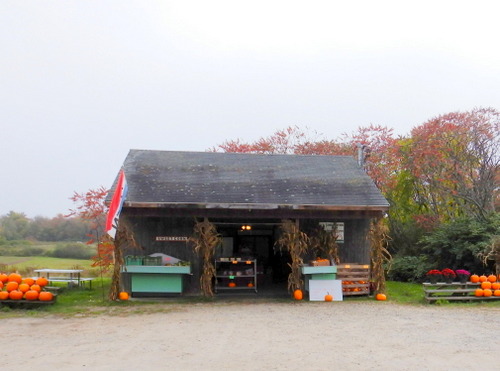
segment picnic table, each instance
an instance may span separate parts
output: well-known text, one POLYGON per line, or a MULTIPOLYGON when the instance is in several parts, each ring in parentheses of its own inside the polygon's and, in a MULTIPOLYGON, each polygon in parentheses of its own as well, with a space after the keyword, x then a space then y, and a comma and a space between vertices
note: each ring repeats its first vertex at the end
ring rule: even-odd
POLYGON ((92 288, 92 282, 93 278, 81 277, 82 269, 54 269, 47 268, 43 269, 37 269, 33 271, 38 274, 39 277, 46 277, 49 283, 56 282, 63 282, 68 283, 68 286, 84 287, 85 282, 89 282, 89 287, 92 288))

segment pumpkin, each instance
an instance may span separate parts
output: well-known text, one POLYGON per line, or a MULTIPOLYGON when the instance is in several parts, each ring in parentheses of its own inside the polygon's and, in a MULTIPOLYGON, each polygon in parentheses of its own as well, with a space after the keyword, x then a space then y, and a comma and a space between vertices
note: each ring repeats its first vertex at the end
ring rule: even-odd
POLYGON ((494 291, 493 294, 495 296, 500 296, 500 289, 498 289, 494 291))
POLYGON ((7 274, 3 273, 0 273, 0 282, 4 283, 4 284, 8 282, 8 278, 7 274))
POLYGON ((9 298, 9 292, 5 291, 0 291, 0 300, 5 300, 9 298))
POLYGON ((497 281, 497 277, 496 276, 492 274, 491 276, 490 274, 487 278, 488 281, 492 283, 496 281, 497 281))
POLYGON ((24 296, 26 300, 31 300, 29 301, 37 300, 39 296, 39 292, 35 290, 28 290, 25 294, 24 296))
POLYGON ((325 295, 324 300, 328 302, 334 301, 333 300, 333 296, 328 293, 329 294, 325 295))
POLYGON ((51 301, 53 298, 53 294, 51 292, 47 291, 43 291, 39 293, 39 297, 38 297, 40 301, 51 301))
POLYGON ((492 282, 486 281, 481 283, 481 288, 484 289, 491 289, 492 284, 490 283, 492 282))
POLYGON ((480 297, 484 295, 483 289, 479 288, 477 289, 476 289, 474 293, 476 297, 480 297))
POLYGON ((479 282, 479 276, 475 274, 470 276, 470 280, 472 283, 476 283, 479 282))
POLYGON ((129 294, 126 292, 123 291, 119 293, 119 299, 124 301, 129 299, 129 294))
POLYGON ((24 283, 28 284, 29 286, 33 286, 31 285, 35 284, 35 280, 33 278, 27 277, 29 278, 24 278, 24 283))
POLYGON ((492 282, 491 288, 494 290, 496 290, 500 289, 500 282, 494 282, 493 284, 492 282))
POLYGON ((0 291, 4 286, 4 284, 1 280, 0 283, 0 291))
POLYGON ((294 291, 293 296, 295 300, 301 300, 303 299, 303 295, 302 290, 298 289, 294 291))
POLYGON ((19 285, 18 283, 14 281, 11 281, 7 283, 6 288, 7 291, 10 292, 18 289, 19 285))
POLYGON ((24 294, 20 291, 18 290, 14 290, 9 293, 9 298, 13 300, 20 300, 22 299, 24 294))
POLYGON ((383 301, 384 301, 388 298, 387 297, 385 294, 379 293, 376 296, 376 300, 383 301))
POLYGON ((20 274, 14 273, 10 273, 8 277, 8 281, 15 282, 17 282, 19 285, 22 281, 22 276, 20 274))
POLYGON ((491 297, 493 293, 491 289, 484 289, 483 292, 483 296, 486 297, 491 297))
POLYGON ((27 283, 23 283, 19 285, 18 288, 21 292, 26 293, 29 289, 30 291, 30 285, 26 284, 27 283))
POLYGON ((44 277, 39 277, 38 279, 37 277, 36 284, 39 285, 41 287, 43 287, 47 285, 48 284, 48 280, 44 277))
POLYGON ((236 283, 235 282, 231 282, 227 285, 230 287, 236 287, 236 283))
POLYGON ((251 282, 250 282, 246 285, 249 287, 254 287, 254 284, 251 282))
POLYGON ((41 292, 41 287, 39 285, 35 284, 30 287, 31 290, 35 290, 39 292, 41 292))
POLYGON ((483 275, 482 275, 480 276, 479 277, 479 282, 483 282, 487 281, 487 276, 483 275))

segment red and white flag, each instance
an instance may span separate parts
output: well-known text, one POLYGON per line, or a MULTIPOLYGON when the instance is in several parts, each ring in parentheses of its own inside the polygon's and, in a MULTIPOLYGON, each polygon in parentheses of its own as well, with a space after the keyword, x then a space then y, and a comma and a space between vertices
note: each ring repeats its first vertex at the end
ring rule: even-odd
POLYGON ((119 174, 118 180, 112 200, 110 204, 107 218, 106 223, 106 232, 113 238, 115 238, 116 233, 118 226, 118 222, 121 210, 127 194, 128 188, 127 183, 123 169, 122 169, 119 174))

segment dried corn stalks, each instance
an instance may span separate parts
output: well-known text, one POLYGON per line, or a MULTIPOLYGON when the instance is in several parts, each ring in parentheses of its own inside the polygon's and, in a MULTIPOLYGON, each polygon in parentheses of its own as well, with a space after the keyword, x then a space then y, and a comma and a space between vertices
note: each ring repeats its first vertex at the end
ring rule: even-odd
POLYGON ((202 269, 200 277, 200 287, 202 294, 206 297, 212 297, 214 294, 212 286, 212 281, 215 275, 214 256, 215 249, 222 241, 220 234, 218 234, 215 226, 206 219, 202 222, 197 221, 194 227, 194 236, 189 240, 194 243, 194 251, 201 257, 202 263, 202 269))
POLYGON ((500 236, 497 235, 492 238, 490 249, 484 253, 479 254, 479 256, 483 259, 483 263, 485 266, 488 265, 488 261, 493 261, 495 265, 495 273, 496 275, 500 275, 500 236))
POLYGON ((297 289, 302 289, 303 283, 301 272, 301 267, 303 263, 302 257, 308 249, 308 245, 309 239, 305 233, 301 232, 296 223, 288 220, 281 225, 281 234, 276 243, 280 249, 284 248, 289 252, 291 259, 291 264, 289 263, 291 270, 288 279, 288 289, 291 294, 297 289))
POLYGON ((316 257, 324 258, 328 259, 338 265, 340 261, 338 251, 337 237, 336 230, 329 231, 325 231, 323 227, 319 226, 318 228, 314 230, 313 234, 310 238, 310 245, 314 252, 316 257))
POLYGON ((388 250, 385 248, 388 238, 388 228, 383 219, 378 219, 372 221, 368 237, 370 241, 371 247, 372 278, 374 285, 374 291, 377 293, 386 293, 386 283, 384 269, 384 263, 389 263, 392 261, 392 257, 388 250))

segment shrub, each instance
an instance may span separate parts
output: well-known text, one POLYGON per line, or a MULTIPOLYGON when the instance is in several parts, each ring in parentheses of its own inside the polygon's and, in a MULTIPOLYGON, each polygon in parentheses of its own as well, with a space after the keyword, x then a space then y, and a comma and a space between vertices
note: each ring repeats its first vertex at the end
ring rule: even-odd
POLYGON ((54 257, 60 258, 81 259, 89 259, 95 255, 95 249, 84 244, 80 243, 71 243, 58 246, 52 251, 47 255, 54 257))
POLYGON ((425 276, 426 272, 432 267, 427 261, 426 256, 403 256, 401 257, 395 257, 393 258, 390 271, 388 273, 388 279, 390 280, 404 282, 418 282, 422 281, 425 276))

